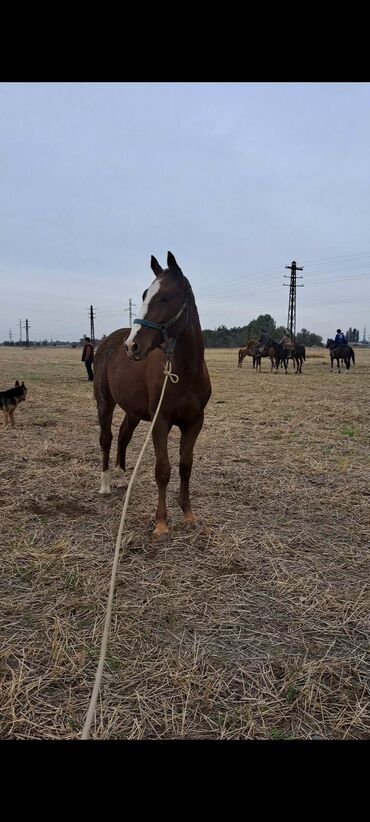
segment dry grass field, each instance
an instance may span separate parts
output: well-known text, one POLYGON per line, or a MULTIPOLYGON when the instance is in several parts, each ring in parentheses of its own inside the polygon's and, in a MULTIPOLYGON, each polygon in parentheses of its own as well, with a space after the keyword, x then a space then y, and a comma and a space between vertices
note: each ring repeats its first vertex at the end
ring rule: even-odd
MULTIPOLYGON (((370 563, 370 434, 369 430, 370 352, 358 350, 351 374, 330 374, 328 351, 311 350, 300 375, 270 374, 266 359, 261 374, 253 372, 250 357, 237 369, 237 351, 215 350, 206 352, 214 391, 196 449, 192 479, 193 508, 199 524, 187 532, 177 503, 179 431, 170 434, 171 478, 169 488, 170 537, 156 543, 152 539, 156 494, 152 445, 146 453, 130 500, 125 541, 119 567, 109 646, 93 737, 106 738, 308 739, 317 736, 329 739, 369 738, 370 725, 370 563)), ((0 738, 74 739, 81 734, 97 666, 116 536, 125 492, 114 486, 111 497, 99 497, 100 455, 96 409, 79 350, 13 350, 0 348, 0 388, 10 387, 14 378, 25 379, 29 395, 16 412, 16 429, 0 424, 1 636, 0 738)), ((128 469, 135 464, 148 424, 141 423, 128 450, 128 469)), ((112 457, 122 413, 115 410, 112 457)))

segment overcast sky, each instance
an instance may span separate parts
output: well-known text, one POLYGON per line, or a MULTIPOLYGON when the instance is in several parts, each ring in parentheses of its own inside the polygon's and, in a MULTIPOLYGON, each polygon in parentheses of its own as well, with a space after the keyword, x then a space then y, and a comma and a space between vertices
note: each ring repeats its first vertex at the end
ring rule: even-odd
POLYGON ((92 303, 96 309, 96 336, 127 325, 128 299, 140 305, 142 292, 152 280, 149 255, 154 254, 164 267, 168 250, 172 251, 193 287, 203 327, 244 325, 261 313, 270 313, 279 324, 286 324, 289 290, 283 287, 284 266, 295 260, 304 267, 304 288, 297 291, 297 329, 305 327, 326 337, 352 326, 370 329, 370 84, 257 84, 235 83, 43 84, 0 84, 0 339, 19 337, 19 319, 29 317, 31 338, 78 339, 89 330, 87 307, 92 303))

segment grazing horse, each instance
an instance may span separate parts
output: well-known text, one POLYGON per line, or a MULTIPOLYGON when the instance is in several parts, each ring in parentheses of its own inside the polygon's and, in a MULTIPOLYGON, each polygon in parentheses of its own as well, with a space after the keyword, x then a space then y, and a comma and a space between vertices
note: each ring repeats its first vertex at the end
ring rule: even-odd
POLYGON ((135 320, 133 329, 119 329, 108 336, 99 346, 95 360, 94 391, 101 431, 100 438, 103 466, 100 494, 110 494, 109 456, 112 439, 111 426, 113 413, 116 403, 126 412, 118 436, 117 464, 120 471, 119 485, 125 485, 124 478, 126 449, 139 422, 153 419, 159 401, 164 379, 163 369, 167 359, 171 358, 174 372, 179 376, 178 385, 168 381, 161 408, 152 435, 156 458, 155 475, 159 493, 154 534, 158 536, 167 532, 166 491, 171 471, 168 455, 168 434, 174 424, 181 430, 179 471, 180 475, 179 503, 183 511, 185 522, 191 525, 195 522, 190 503, 189 484, 192 467, 194 445, 203 425, 204 411, 211 394, 211 384, 204 358, 204 346, 197 308, 191 287, 172 254, 168 251, 167 268, 163 270, 153 255, 150 264, 156 278, 144 293, 141 318, 135 320))
POLYGON ((353 349, 350 345, 346 344, 342 345, 336 345, 334 340, 328 337, 326 346, 329 350, 331 364, 330 373, 333 369, 334 358, 337 362, 338 373, 341 373, 340 368, 340 359, 342 362, 342 367, 344 361, 346 368, 346 373, 349 373, 351 360, 355 366, 355 357, 353 349))
POLYGON ((246 356, 252 356, 253 360, 253 368, 255 367, 255 363, 256 359, 255 356, 255 352, 256 340, 251 339, 247 342, 246 346, 239 349, 238 356, 238 367, 242 367, 242 362, 246 356))

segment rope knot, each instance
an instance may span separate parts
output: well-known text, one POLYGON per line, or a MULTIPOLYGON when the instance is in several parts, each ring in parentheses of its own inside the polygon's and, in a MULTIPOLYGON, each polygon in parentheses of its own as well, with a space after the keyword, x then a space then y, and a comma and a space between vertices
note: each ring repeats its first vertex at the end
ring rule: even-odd
POLYGON ((165 377, 169 377, 170 381, 174 384, 177 384, 179 381, 179 377, 176 373, 172 373, 172 365, 171 360, 167 360, 164 366, 163 372, 165 376, 165 377))

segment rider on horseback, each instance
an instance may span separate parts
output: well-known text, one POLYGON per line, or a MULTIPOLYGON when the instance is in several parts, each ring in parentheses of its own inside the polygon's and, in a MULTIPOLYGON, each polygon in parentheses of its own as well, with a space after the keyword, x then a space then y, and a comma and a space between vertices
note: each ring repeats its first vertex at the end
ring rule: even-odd
POLYGON ((335 344, 341 346, 341 345, 345 345, 347 344, 347 340, 344 334, 341 330, 342 329, 337 329, 337 332, 334 340, 335 344))
POLYGON ((294 346, 294 344, 291 339, 290 333, 287 330, 280 341, 284 348, 289 351, 293 350, 294 346))
POLYGON ((255 353, 257 356, 262 353, 263 353, 266 346, 270 338, 270 335, 266 331, 265 329, 261 329, 261 333, 259 338, 256 344, 255 353))

